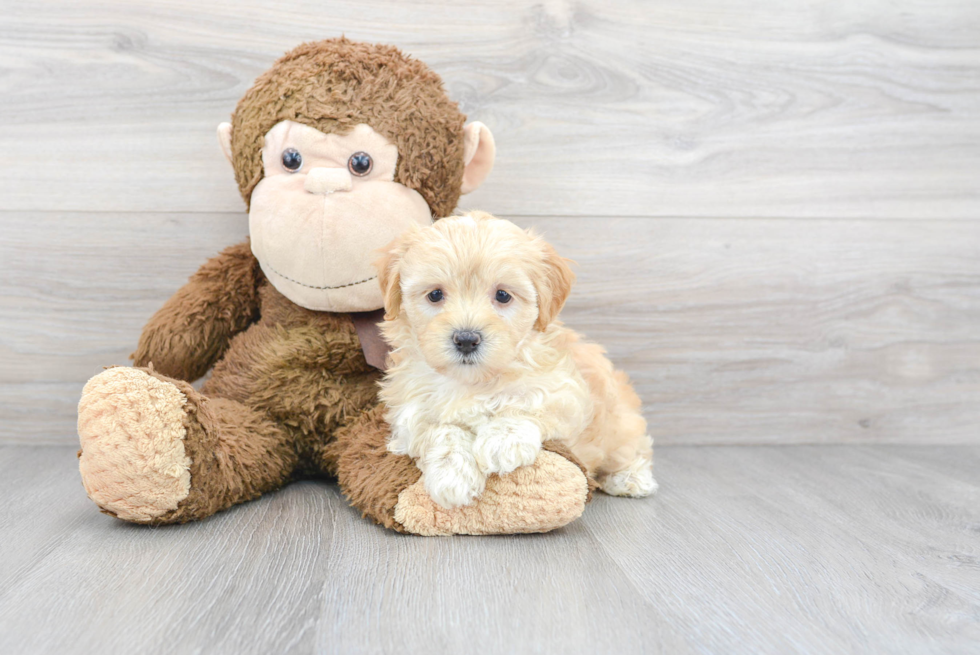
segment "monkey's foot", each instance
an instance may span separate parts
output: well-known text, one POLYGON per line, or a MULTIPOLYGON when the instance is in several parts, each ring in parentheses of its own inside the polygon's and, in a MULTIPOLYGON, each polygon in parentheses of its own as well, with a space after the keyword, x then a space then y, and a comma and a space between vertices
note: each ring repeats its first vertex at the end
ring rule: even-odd
POLYGON ((184 449, 186 396, 174 385, 135 368, 118 367, 109 369, 91 379, 84 387, 78 411, 78 429, 81 445, 79 454, 81 475, 87 494, 103 511, 128 521, 146 523, 176 509, 178 505, 190 492, 190 460, 184 449))
POLYGON ((545 532, 564 526, 580 516, 589 497, 590 486, 587 478, 579 466, 561 455, 546 450, 541 452, 533 464, 518 469, 504 476, 492 475, 487 480, 485 491, 474 504, 446 510, 433 502, 425 492, 424 476, 399 494, 393 516, 407 531, 424 536, 459 534, 477 535, 545 532))

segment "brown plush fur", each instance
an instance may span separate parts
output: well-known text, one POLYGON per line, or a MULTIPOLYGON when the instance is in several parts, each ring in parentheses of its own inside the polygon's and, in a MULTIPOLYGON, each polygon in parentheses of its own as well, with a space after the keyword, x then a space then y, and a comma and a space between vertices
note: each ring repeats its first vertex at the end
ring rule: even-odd
POLYGON ((457 205, 463 173, 463 128, 465 117, 445 93, 441 78, 423 63, 405 55, 395 47, 354 42, 341 38, 301 45, 279 59, 241 99, 232 118, 232 152, 236 178, 243 198, 249 203, 252 190, 262 177, 261 151, 265 134, 280 121, 289 120, 308 125, 325 133, 345 134, 358 124, 366 123, 398 147, 399 157, 395 180, 419 192, 429 205, 435 217, 449 216, 457 205))
POLYGON ((211 515, 238 503, 257 498, 263 493, 278 488, 291 478, 299 458, 291 443, 293 436, 261 412, 225 398, 209 398, 197 392, 188 384, 148 370, 155 377, 175 384, 187 398, 184 447, 192 463, 190 468, 192 483, 189 495, 170 513, 156 519, 150 523, 165 523, 184 522, 211 515))
POLYGON ((370 517, 386 527, 404 532, 403 526, 394 519, 394 511, 401 491, 415 483, 422 474, 409 457, 394 455, 387 450, 387 440, 391 430, 383 417, 383 407, 376 405, 360 417, 337 430, 334 441, 324 448, 321 461, 324 467, 336 473, 343 492, 354 506, 361 510, 362 515, 370 517))
POLYGON ((191 278, 187 284, 176 292, 150 320, 144 328, 137 349, 131 356, 139 367, 152 360, 156 370, 176 379, 193 380, 202 377, 225 352, 232 337, 246 328, 259 317, 258 281, 264 277, 249 245, 245 242, 224 250, 220 256, 205 263, 191 278))
MULTIPOLYGON (((203 517, 277 487, 294 476, 321 473, 342 474, 336 462, 344 450, 327 447, 339 427, 346 436, 352 431, 379 436, 382 453, 388 427, 376 412, 378 371, 366 363, 349 315, 310 311, 291 303, 264 279, 260 272, 255 273, 256 287, 249 293, 224 295, 217 280, 239 282, 253 266, 245 264, 241 256, 248 243, 230 248, 206 264, 176 296, 200 311, 193 312, 194 322, 209 325, 250 309, 261 318, 229 341, 225 333, 213 330, 186 331, 187 312, 174 312, 169 303, 154 316, 141 338, 135 365, 153 367, 152 375, 172 382, 188 397, 185 446, 192 461, 192 492, 176 511, 153 522, 173 522, 203 517), (225 352, 200 394, 181 379, 197 365, 192 359, 201 352, 225 352), (246 304, 257 298, 255 309, 231 304, 234 297, 246 304), (180 339, 163 339, 168 333, 183 335, 180 339)), ((385 467, 391 482, 373 488, 391 499, 387 514, 392 512, 399 491, 419 477, 409 458, 388 457, 403 460, 400 472, 393 461, 385 467)), ((381 506, 355 483, 359 497, 377 513, 381 506)), ((350 436, 342 444, 355 445, 350 436)), ((365 451, 375 447, 364 441, 365 451)))

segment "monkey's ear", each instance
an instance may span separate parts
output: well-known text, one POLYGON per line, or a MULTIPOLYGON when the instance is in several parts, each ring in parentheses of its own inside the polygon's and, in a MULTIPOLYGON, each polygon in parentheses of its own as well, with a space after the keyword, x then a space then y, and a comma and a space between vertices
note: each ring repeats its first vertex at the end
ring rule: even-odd
POLYGON ((464 173, 461 188, 461 194, 468 194, 480 186, 492 170, 495 158, 495 145, 493 137, 489 129, 484 124, 475 121, 464 126, 464 173))
POLYGON ((231 138, 232 134, 232 125, 227 122, 223 122, 218 125, 217 132, 218 138, 221 148, 229 162, 232 162, 231 138))
POLYGON ((535 323, 535 328, 540 331, 544 331, 548 325, 556 319, 567 299, 575 279, 575 275, 570 266, 571 261, 559 255, 550 244, 542 242, 545 271, 543 278, 535 282, 536 290, 538 297, 538 317, 535 323))

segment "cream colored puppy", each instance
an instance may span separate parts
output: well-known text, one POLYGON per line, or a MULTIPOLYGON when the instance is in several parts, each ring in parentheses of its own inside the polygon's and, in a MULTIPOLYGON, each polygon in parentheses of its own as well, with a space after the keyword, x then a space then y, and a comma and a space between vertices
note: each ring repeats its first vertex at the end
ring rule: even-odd
POLYGON ((575 278, 567 263, 544 240, 508 222, 478 211, 465 216, 445 218, 428 227, 411 229, 391 244, 377 266, 385 299, 386 319, 382 331, 393 350, 381 393, 392 430, 388 449, 414 458, 424 477, 425 487, 433 501, 446 508, 469 504, 483 491, 487 474, 504 474, 534 462, 543 442, 554 438, 566 444, 608 494, 646 497, 658 488, 652 474, 652 445, 638 399, 625 374, 614 370, 600 346, 582 341, 579 335, 556 320, 575 278))

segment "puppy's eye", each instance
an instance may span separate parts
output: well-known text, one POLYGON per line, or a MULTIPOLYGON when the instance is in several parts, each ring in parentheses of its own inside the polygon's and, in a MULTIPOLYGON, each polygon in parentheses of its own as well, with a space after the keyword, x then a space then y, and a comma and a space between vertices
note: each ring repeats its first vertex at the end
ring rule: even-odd
POLYGON ((498 303, 503 304, 507 304, 513 297, 507 292, 501 289, 496 292, 495 298, 498 303))
POLYGON ((356 152, 349 158, 348 165, 349 171, 356 176, 365 176, 373 169, 373 160, 366 152, 356 152))
POLYGON ((434 303, 438 303, 442 301, 444 297, 443 291, 440 289, 435 289, 427 294, 427 298, 430 302, 434 303))
POLYGON ((302 168, 303 160, 299 151, 294 148, 288 148, 283 151, 281 158, 282 166, 288 171, 294 173, 298 171, 302 168))

